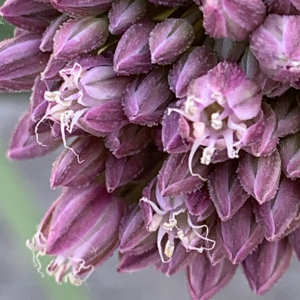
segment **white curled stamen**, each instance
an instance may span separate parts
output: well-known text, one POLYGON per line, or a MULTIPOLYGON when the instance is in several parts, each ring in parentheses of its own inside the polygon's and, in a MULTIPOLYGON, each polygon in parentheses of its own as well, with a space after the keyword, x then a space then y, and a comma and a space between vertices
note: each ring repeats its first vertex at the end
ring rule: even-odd
POLYGON ((66 141, 65 130, 66 130, 70 133, 71 133, 73 129, 72 122, 72 118, 74 117, 74 113, 72 110, 68 110, 61 114, 60 119, 60 123, 62 138, 64 147, 69 150, 73 152, 77 159, 78 163, 80 163, 84 162, 84 160, 80 160, 79 154, 77 154, 75 150, 71 147, 68 146, 66 141))
POLYGON ((212 244, 212 246, 210 247, 205 247, 201 246, 200 248, 190 246, 190 249, 195 250, 196 250, 201 253, 205 250, 207 251, 211 250, 215 247, 216 241, 213 240, 208 238, 209 232, 208 226, 204 224, 205 225, 194 225, 191 220, 190 217, 190 215, 188 213, 187 221, 189 225, 193 230, 193 231, 200 239, 212 244), (204 236, 198 232, 199 229, 203 230, 201 229, 205 228, 205 236, 204 236))

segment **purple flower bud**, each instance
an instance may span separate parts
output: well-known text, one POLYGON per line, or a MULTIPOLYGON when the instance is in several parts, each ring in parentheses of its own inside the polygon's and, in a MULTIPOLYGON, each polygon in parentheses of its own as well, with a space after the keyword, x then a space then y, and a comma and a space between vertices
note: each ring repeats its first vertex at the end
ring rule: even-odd
POLYGON ((109 10, 110 7, 113 0, 83 0, 79 1, 65 0, 51 0, 51 5, 58 10, 62 12, 74 16, 72 15, 79 16, 94 16, 99 15, 104 12, 109 10))
POLYGON ((239 41, 247 39, 251 32, 259 26, 264 20, 266 12, 266 8, 264 4, 261 0, 245 0, 241 1, 237 0, 228 1, 224 0, 202 0, 202 9, 204 17, 203 26, 209 35, 214 38, 228 38, 235 41, 239 41))
POLYGON ((291 244, 297 256, 298 260, 300 260, 300 227, 293 232, 289 234, 289 241, 291 244))
MULTIPOLYGON (((48 90, 49 86, 49 85, 47 86, 44 81, 41 80, 40 76, 37 76, 34 82, 33 88, 32 89, 32 93, 30 99, 30 109, 29 109, 32 121, 36 122, 42 118, 46 111, 48 104, 44 97, 45 92, 48 90)), ((53 85, 51 85, 50 84, 51 89, 53 85)))
POLYGON ((46 82, 48 83, 50 79, 52 81, 54 80, 59 82, 61 81, 61 77, 59 73, 62 69, 63 70, 67 63, 67 60, 63 59, 56 59, 54 55, 52 53, 49 59, 45 68, 41 74, 41 79, 46 82))
POLYGON ((123 273, 130 273, 138 271, 146 268, 153 265, 159 261, 159 254, 157 250, 157 246, 155 245, 147 251, 144 252, 139 254, 130 254, 130 252, 127 252, 119 254, 119 261, 118 272, 123 273))
POLYGON ((165 109, 174 98, 173 93, 169 90, 169 85, 167 80, 168 68, 157 68, 145 75, 140 75, 132 82, 128 84, 126 91, 123 97, 123 107, 126 115, 132 123, 150 126, 156 125, 160 123, 165 109))
MULTIPOLYGON (((216 39, 215 42, 214 46, 214 50, 219 61, 237 62, 240 59, 244 52, 248 44, 248 41, 241 41, 239 42, 233 41, 227 38, 222 38, 224 39, 216 39)), ((251 77, 247 76, 247 77, 252 79, 251 77)))
POLYGON ((237 268, 238 267, 233 265, 226 259, 222 260, 222 261, 214 266, 211 265, 206 255, 202 254, 198 254, 196 258, 192 263, 187 269, 187 275, 189 292, 192 300, 207 300, 209 299, 223 288, 231 279, 234 275, 237 268))
POLYGON ((105 102, 99 105, 93 107, 89 109, 86 113, 79 121, 78 126, 93 135, 100 136, 104 136, 108 133, 118 130, 129 123, 129 122, 124 113, 122 108, 121 99, 117 98, 118 99, 113 99, 105 102))
POLYGON ((210 239, 214 240, 216 242, 215 247, 206 253, 209 260, 212 266, 216 266, 219 263, 223 261, 225 257, 226 257, 224 252, 220 235, 218 232, 219 231, 219 227, 218 223, 222 222, 221 221, 218 217, 216 213, 215 213, 213 214, 212 214, 208 220, 209 220, 209 224, 208 226, 210 235, 210 239))
POLYGON ((120 244, 119 249, 122 254, 128 252, 128 254, 133 255, 140 254, 148 251, 153 248, 156 244, 157 236, 153 233, 148 231, 145 226, 143 214, 139 206, 140 205, 136 205, 131 208, 123 218, 121 223, 120 230, 120 244))
POLYGON ((149 144, 152 130, 148 127, 136 125, 134 124, 129 124, 116 131, 113 132, 107 135, 105 139, 105 145, 112 153, 115 157, 119 158, 133 155, 139 152, 149 144))
POLYGON ((151 55, 151 62, 155 64, 156 63, 162 65, 170 64, 176 60, 178 56, 187 50, 191 45, 195 37, 193 26, 185 19, 180 19, 170 18, 156 25, 154 29, 150 32, 149 44, 151 55))
POLYGON ((186 205, 189 212, 193 215, 199 216, 198 217, 198 221, 202 221, 209 217, 215 210, 215 208, 212 201, 211 200, 208 189, 207 184, 205 184, 200 188, 196 190, 196 191, 186 195, 185 202, 186 205))
POLYGON ((271 201, 261 204, 255 203, 255 212, 258 223, 265 229, 265 238, 270 241, 278 240, 285 232, 285 231, 297 215, 300 201, 299 197, 300 189, 299 181, 293 181, 283 176, 279 185, 279 189, 277 195, 271 201))
POLYGON ((300 177, 300 151, 299 146, 300 136, 300 132, 297 133, 292 135, 290 135, 280 141, 279 146, 279 151, 283 166, 283 170, 286 176, 294 180, 300 177))
POLYGON ((263 72, 269 77, 277 81, 294 83, 294 82, 298 81, 300 72, 299 67, 300 52, 299 47, 300 34, 298 29, 300 25, 300 16, 281 16, 273 14, 267 16, 263 24, 251 35, 250 44, 251 49, 258 61, 263 72))
POLYGON ((3 5, 0 10, 0 14, 10 23, 16 26, 30 31, 42 33, 49 25, 52 20, 56 18, 60 14, 50 6, 44 3, 31 0, 25 0, 27 1, 19 0, 7 0, 3 5))
POLYGON ((99 63, 91 68, 86 72, 82 72, 82 76, 80 80, 79 88, 83 89, 83 95, 81 100, 80 98, 80 103, 86 106, 91 106, 96 105, 104 101, 113 99, 121 97, 125 91, 126 86, 131 80, 131 78, 122 76, 117 76, 114 72, 111 63, 102 57, 103 62, 100 59, 99 63))
POLYGON ((21 35, 10 39, 5 40, 0 43, 0 91, 11 90, 17 91, 30 90, 34 83, 35 78, 45 67, 49 57, 49 53, 43 53, 39 50, 39 46, 41 38, 40 34, 34 33, 25 33, 21 35))
POLYGON ((109 19, 109 30, 112 34, 116 35, 123 34, 132 24, 136 22, 143 17, 146 12, 147 4, 147 0, 118 0, 114 1, 108 15, 109 19))
POLYGON ((216 56, 211 48, 207 46, 200 46, 198 47, 192 48, 185 53, 181 57, 173 66, 169 73, 169 77, 168 78, 171 90, 174 92, 177 98, 181 98, 186 97, 189 84, 191 83, 191 81, 206 74, 209 70, 216 66, 217 62, 216 56))
POLYGON ((7 154, 8 158, 15 160, 20 160, 29 159, 37 157, 43 156, 53 151, 61 145, 61 140, 54 140, 51 136, 51 131, 49 130, 49 126, 41 126, 37 129, 37 133, 39 137, 40 144, 37 143, 36 136, 32 129, 32 121, 28 112, 19 122, 12 137, 8 153, 7 154))
POLYGON ((154 23, 146 21, 140 23, 132 25, 122 36, 118 43, 114 56, 114 70, 117 74, 124 75, 128 75, 146 73, 152 69, 151 58, 149 47, 149 39, 150 33, 154 27, 154 23))
POLYGON ((248 152, 257 157, 264 156, 269 156, 274 152, 279 141, 277 134, 277 119, 275 114, 273 110, 269 104, 263 102, 261 106, 263 111, 263 120, 264 126, 263 131, 260 135, 260 139, 257 139, 257 142, 243 148, 248 152))
POLYGON ((251 288, 256 294, 261 295, 268 291, 279 279, 284 273, 287 269, 289 265, 290 260, 292 256, 292 248, 288 242, 287 237, 276 242, 269 242, 265 240, 263 243, 258 246, 258 249, 251 254, 246 258, 242 264, 244 272, 249 283, 251 288))
POLYGON ((69 148, 64 150, 54 163, 50 180, 51 188, 55 188, 61 185, 64 186, 69 186, 76 187, 90 183, 104 170, 107 154, 103 140, 95 137, 83 137, 81 138, 77 138, 69 147, 74 150, 71 152, 69 148), (75 151, 77 155, 73 155, 75 151))
POLYGON ((256 58, 253 54, 248 46, 241 60, 240 65, 243 70, 247 75, 247 77, 257 83, 261 87, 263 94, 271 98, 279 96, 286 92, 290 88, 290 84, 288 82, 284 83, 273 80, 263 73, 259 66, 258 60, 256 58))
POLYGON ((101 46, 105 43, 107 38, 109 34, 108 29, 108 23, 105 17, 101 18, 87 17, 82 17, 80 18, 72 19, 64 23, 61 27, 56 33, 54 39, 54 47, 53 51, 55 58, 59 58, 68 59, 75 57, 82 53, 86 53, 97 48, 101 46))
MULTIPOLYGON (((262 95, 261 91, 255 83, 247 78, 243 72, 236 64, 224 62, 219 64, 205 75, 191 82, 188 89, 187 98, 184 104, 184 109, 169 109, 179 113, 191 123, 187 123, 185 137, 189 137, 193 144, 190 154, 190 162, 199 146, 205 146, 201 159, 201 164, 210 164, 212 156, 216 149, 220 150, 227 149, 228 157, 233 158, 238 157, 238 152, 243 141, 244 136, 247 132, 247 122, 257 116, 260 110, 262 95)), ((190 170, 193 175, 190 163, 189 165, 190 170)))
POLYGON ((45 31, 42 38, 40 46, 40 50, 44 52, 53 50, 54 40, 54 36, 61 26, 68 18, 66 15, 61 15, 61 16, 54 20, 53 20, 49 26, 45 31))
POLYGON ((273 103, 271 103, 273 109, 276 115, 278 121, 277 134, 279 138, 284 137, 292 133, 295 133, 300 130, 300 121, 299 117, 300 111, 300 102, 298 97, 298 92, 291 90, 288 92, 284 94, 286 95, 281 96, 280 100, 273 103))
MULTIPOLYGON (((171 154, 174 153, 184 153, 188 151, 191 147, 189 142, 180 135, 179 131, 179 127, 180 127, 179 123, 181 120, 181 116, 178 114, 174 112, 169 113, 166 109, 162 122, 162 129, 161 138, 163 146, 163 150, 171 154)), ((171 104, 168 108, 174 108, 175 106, 171 104)))
POLYGON ((134 180, 141 173, 146 169, 149 158, 149 152, 146 148, 139 153, 129 157, 117 158, 112 154, 110 154, 106 162, 106 168, 105 175, 107 191, 112 192, 117 188, 126 184, 134 180))
POLYGON ((249 194, 256 199, 256 200, 260 205, 273 199, 276 194, 279 187, 279 182, 281 174, 281 159, 277 150, 267 157, 259 157, 257 158, 249 154, 245 153, 242 156, 239 163, 238 176, 241 183, 245 191, 249 194))
POLYGON ((198 176, 192 176, 189 171, 188 166, 189 153, 176 154, 172 154, 167 158, 159 172, 158 179, 158 184, 160 193, 164 197, 169 197, 182 194, 189 193, 195 191, 200 188, 203 184, 203 179, 207 177, 209 168, 205 166, 198 163, 200 154, 198 151, 195 156, 194 167, 193 171, 200 175, 198 176))
POLYGON ((264 239, 264 231, 262 227, 256 223, 251 201, 247 201, 239 211, 235 214, 233 218, 225 222, 219 222, 219 232, 222 246, 224 252, 228 258, 233 264, 237 264, 244 260, 264 239))
POLYGON ((112 255, 118 244, 119 221, 124 213, 124 204, 121 199, 118 199, 107 193, 104 185, 90 184, 90 185, 78 188, 65 189, 62 194, 51 208, 49 212, 43 220, 36 234, 32 240, 27 243, 28 247, 33 250, 37 250, 48 255, 55 255, 58 257, 49 264, 47 270, 49 274, 55 276, 57 282, 61 282, 63 278, 68 279, 75 285, 80 285, 93 271, 95 267, 101 264, 112 255), (70 268, 73 269, 68 273, 70 268))
POLYGON ((273 14, 286 15, 294 15, 299 14, 295 6, 298 4, 298 8, 300 8, 300 4, 299 0, 264 0, 264 2, 267 7, 268 12, 273 14))
POLYGON ((162 5, 172 7, 178 7, 188 5, 192 3, 192 0, 149 0, 149 2, 159 5, 162 5))
POLYGON ((242 187, 237 177, 237 173, 238 159, 233 161, 226 161, 217 165, 216 165, 215 169, 211 175, 209 176, 208 185, 211 198, 216 208, 218 215, 222 221, 226 221, 232 218, 243 205, 249 197, 242 187))

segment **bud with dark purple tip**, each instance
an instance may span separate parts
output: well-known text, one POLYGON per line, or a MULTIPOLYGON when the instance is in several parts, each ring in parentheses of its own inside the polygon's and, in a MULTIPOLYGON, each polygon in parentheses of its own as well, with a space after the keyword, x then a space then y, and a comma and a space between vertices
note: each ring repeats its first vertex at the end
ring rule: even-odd
POLYGON ((260 139, 248 146, 243 148, 248 152, 257 157, 264 156, 268 156, 272 154, 275 150, 279 140, 277 133, 277 119, 275 113, 269 104, 263 102, 261 106, 263 113, 263 131, 260 135, 260 139))
MULTIPOLYGON (((167 109, 162 120, 162 131, 161 136, 164 151, 170 153, 184 153, 189 150, 190 150, 191 146, 189 141, 186 139, 182 138, 182 137, 179 132, 179 123, 181 120, 181 116, 178 114, 174 112, 170 112, 170 114, 167 109)), ((169 107, 169 108, 173 108, 175 107, 172 103, 169 107)))
POLYGON ((27 113, 19 122, 12 137, 9 149, 7 155, 10 159, 15 160, 20 160, 29 159, 37 157, 43 156, 53 151, 58 148, 62 144, 61 140, 54 140, 51 135, 51 131, 48 125, 43 126, 39 126, 35 131, 33 129, 34 125, 30 117, 30 114, 27 113), (37 135, 38 139, 39 142, 37 142, 37 135))
POLYGON ((244 260, 264 239, 264 230, 260 225, 256 223, 255 217, 252 206, 251 201, 247 201, 239 211, 235 214, 233 218, 225 222, 219 222, 218 232, 220 236, 221 243, 223 250, 227 257, 233 264, 237 264, 244 260))
POLYGON ((198 254, 191 264, 187 269, 187 274, 189 291, 191 296, 192 300, 207 300, 209 299, 223 288, 231 279, 234 275, 237 268, 237 266, 234 266, 231 262, 226 259, 223 260, 214 266, 211 265, 208 259, 205 254, 198 254))
POLYGON ((265 230, 265 238, 270 241, 278 240, 282 237, 288 227, 298 214, 299 205, 300 201, 299 197, 300 189, 299 181, 293 181, 283 176, 280 182, 278 192, 272 200, 262 204, 255 203, 255 206, 254 206, 256 218, 258 222, 265 230))
POLYGON ((162 5, 172 7, 178 7, 188 5, 192 3, 192 0, 150 0, 148 1, 158 5, 162 5))
POLYGON ((297 133, 292 135, 290 135, 281 140, 279 144, 279 151, 281 158, 283 166, 283 170, 286 176, 294 180, 300 177, 300 151, 299 146, 300 136, 300 132, 297 133))
POLYGON ((237 178, 237 170, 238 162, 237 160, 233 161, 228 160, 224 162, 217 165, 216 166, 213 172, 210 176, 208 181, 208 185, 211 198, 216 208, 217 212, 219 216, 222 221, 226 221, 234 216, 235 214, 241 207, 250 196, 245 192, 237 178))
POLYGON ((66 15, 61 15, 61 16, 51 22, 51 23, 45 31, 42 38, 40 46, 40 50, 44 52, 53 50, 54 40, 54 36, 61 26, 68 18, 66 15))
POLYGON ((221 0, 203 0, 201 8, 204 16, 203 25, 209 35, 214 38, 227 38, 236 41, 246 40, 252 31, 258 27, 264 20, 266 12, 266 8, 264 4, 261 0, 233 0, 229 1, 221 0))
POLYGON ((271 105, 276 115, 278 121, 277 136, 281 138, 293 133, 293 134, 300 130, 300 120, 299 116, 300 114, 300 110, 299 93, 294 90, 291 90, 280 97, 279 101, 273 103, 272 101, 271 105))
POLYGON ((53 51, 55 58, 65 59, 69 59, 77 56, 83 53, 87 53, 101 46, 105 43, 109 33, 108 30, 108 23, 105 17, 100 18, 88 17, 84 17, 80 18, 72 19, 64 23, 61 27, 56 33, 54 39, 54 47, 53 51))
POLYGON ((276 149, 270 156, 264 157, 255 157, 249 154, 245 153, 242 156, 239 163, 238 176, 241 183, 246 192, 254 197, 259 204, 265 203, 271 200, 276 194, 279 187, 279 182, 281 174, 281 160, 278 152, 276 149))
POLYGON ((181 154, 171 154, 165 162, 159 173, 158 178, 158 184, 160 192, 163 197, 170 197, 176 195, 193 192, 200 188, 203 184, 203 181, 207 176, 209 169, 209 167, 199 164, 197 158, 199 159, 200 153, 197 153, 193 162, 194 166, 194 171, 200 176, 192 176, 189 171, 188 166, 189 153, 185 153, 181 154))
POLYGON ((189 48, 193 41, 195 36, 193 27, 188 21, 184 19, 180 19, 170 18, 156 25, 154 29, 150 32, 149 44, 151 55, 151 60, 154 65, 156 63, 162 65, 170 64, 177 59, 177 57, 189 48))
POLYGON ((115 157, 119 158, 136 154, 148 145, 151 140, 150 138, 152 130, 148 127, 135 125, 136 124, 129 124, 116 131, 113 132, 107 135, 105 139, 105 146, 112 152, 115 157))
POLYGON ((159 68, 150 72, 146 75, 141 75, 132 82, 128 84, 126 91, 123 97, 123 107, 126 115, 132 123, 150 126, 157 125, 161 120, 165 109, 174 98, 173 93, 169 90, 169 85, 167 80, 168 68, 159 68))
POLYGON ((114 197, 106 192, 105 186, 94 183, 83 187, 65 189, 60 197, 54 203, 40 225, 38 231, 31 241, 27 242, 28 247, 34 251, 37 250, 41 253, 58 256, 48 266, 47 270, 49 274, 55 276, 57 282, 61 282, 63 278, 76 285, 80 285, 88 275, 92 273, 95 267, 101 264, 112 255, 118 244, 119 223, 125 211, 123 200, 114 197))
POLYGON ((109 26, 109 30, 112 34, 117 35, 122 34, 133 24, 143 17, 146 12, 147 4, 147 0, 118 0, 113 3, 108 15, 110 23, 109 26))
POLYGON ((292 248, 289 243, 287 238, 285 238, 275 242, 268 242, 265 239, 263 243, 258 246, 258 249, 251 254, 246 258, 242 264, 244 272, 249 283, 251 288, 256 294, 261 295, 267 292, 279 279, 284 273, 287 269, 292 256, 292 248))
POLYGON ((94 137, 82 137, 76 139, 69 147, 74 150, 65 149, 58 158, 54 162, 50 181, 51 187, 55 188, 61 185, 64 186, 72 186, 74 187, 87 184, 91 182, 104 170, 107 153, 102 139, 94 137))
POLYGON ((45 67, 49 58, 49 54, 40 51, 39 46, 41 39, 41 35, 36 33, 30 33, 28 32, 13 38, 5 40, 0 43, 0 91, 13 90, 15 91, 30 90, 34 83, 35 78, 45 67))
POLYGON ((19 0, 11 0, 4 3, 0 10, 0 15, 4 17, 8 22, 16 26, 30 31, 42 33, 49 25, 52 20, 59 16, 59 12, 51 7, 51 6, 44 3, 31 0, 25 0, 27 1, 19 0))
POLYGON ((146 149, 134 155, 117 159, 114 155, 110 154, 106 162, 106 169, 105 173, 106 187, 108 192, 112 192, 119 187, 124 185, 134 180, 140 174, 146 169, 149 156, 149 151, 146 149))
POLYGON ((113 0, 85 0, 81 1, 63 0, 51 0, 51 5, 58 10, 64 13, 74 16, 95 16, 99 15, 104 12, 108 11, 112 4, 113 0))
POLYGON ((259 28, 255 30, 250 39, 250 48, 257 59, 263 72, 269 77, 277 81, 284 82, 288 82, 292 84, 299 80, 299 76, 300 72, 299 65, 300 51, 299 46, 300 34, 298 29, 300 25, 300 16, 283 16, 272 14, 267 16, 263 24, 259 28))
POLYGON ((149 36, 154 26, 153 22, 145 21, 133 25, 124 33, 118 43, 114 56, 114 70, 117 74, 124 75, 129 75, 145 73, 152 69, 151 58, 149 47, 149 36))
POLYGON ((185 202, 187 208, 192 215, 196 215, 198 221, 202 221, 208 218, 215 210, 215 208, 212 201, 211 200, 208 189, 207 184, 204 184, 201 188, 196 190, 196 191, 186 195, 185 202))
POLYGON ((113 99, 105 102, 101 104, 91 107, 79 121, 78 126, 93 135, 98 136, 104 136, 116 130, 118 130, 129 123, 129 122, 124 113, 122 108, 121 99, 117 98, 118 99, 113 99))

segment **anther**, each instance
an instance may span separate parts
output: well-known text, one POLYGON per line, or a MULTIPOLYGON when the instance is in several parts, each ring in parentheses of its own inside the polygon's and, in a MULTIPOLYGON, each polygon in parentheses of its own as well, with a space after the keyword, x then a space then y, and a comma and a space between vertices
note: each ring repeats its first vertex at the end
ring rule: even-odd
POLYGON ((211 114, 211 125, 213 129, 218 130, 222 129, 223 125, 223 124, 222 120, 218 119, 220 115, 219 111, 211 114))
POLYGON ((165 246, 164 253, 168 258, 171 258, 174 252, 175 247, 174 242, 172 242, 169 240, 168 240, 165 246))

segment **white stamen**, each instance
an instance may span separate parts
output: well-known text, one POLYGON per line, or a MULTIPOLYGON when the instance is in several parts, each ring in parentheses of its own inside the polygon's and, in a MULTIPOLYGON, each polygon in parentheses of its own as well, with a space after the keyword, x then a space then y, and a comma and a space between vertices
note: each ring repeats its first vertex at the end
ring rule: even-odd
POLYGON ((222 106, 226 103, 226 99, 225 98, 222 94, 223 93, 217 92, 213 92, 211 96, 211 98, 215 100, 219 104, 222 106))
POLYGON ((172 242, 169 240, 168 240, 165 246, 164 253, 167 257, 171 258, 174 252, 175 246, 174 247, 174 242, 172 242))
POLYGON ((193 96, 189 96, 191 97, 188 97, 185 103, 185 112, 188 114, 192 116, 196 114, 197 113, 197 109, 195 105, 195 100, 194 102, 193 96))
POLYGON ((50 92, 51 91, 46 91, 44 94, 44 98, 49 102, 55 102, 60 105, 64 107, 70 107, 71 105, 71 101, 63 101, 61 98, 61 93, 60 91, 56 91, 50 92))
POLYGON ((211 118, 211 125, 213 129, 218 130, 222 129, 223 125, 223 124, 222 120, 219 119, 220 113, 218 112, 214 112, 216 113, 212 113, 211 118))
POLYGON ((210 147, 207 147, 203 149, 203 151, 201 159, 201 163, 207 165, 209 165, 211 161, 211 158, 214 153, 215 149, 210 147))

